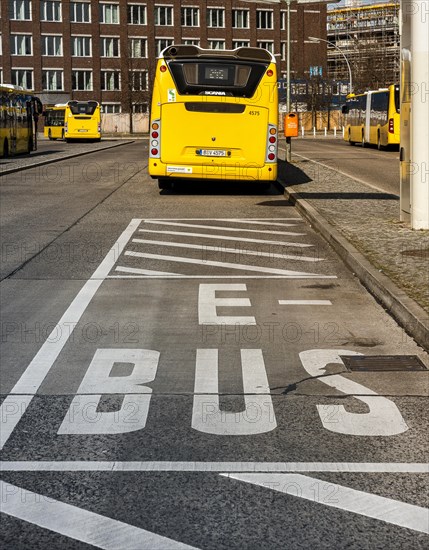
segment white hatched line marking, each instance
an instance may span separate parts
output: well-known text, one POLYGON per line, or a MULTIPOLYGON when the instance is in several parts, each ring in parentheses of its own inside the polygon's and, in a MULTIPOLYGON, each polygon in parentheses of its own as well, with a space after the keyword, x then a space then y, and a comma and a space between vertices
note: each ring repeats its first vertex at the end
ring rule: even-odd
MULTIPOLYGON (((139 269, 139 274, 141 275, 154 276, 158 276, 162 277, 166 276, 177 277, 182 276, 178 273, 167 272, 159 271, 144 269, 139 269)), ((123 266, 119 266, 115 268, 115 271, 126 273, 133 273, 135 272, 133 268, 131 268, 123 266)), ((109 278, 113 278, 113 276, 109 276, 109 278)))
POLYGON ((243 221, 243 222, 255 220, 260 221, 267 221, 269 224, 272 220, 275 221, 303 221, 303 219, 301 218, 276 217, 272 218, 202 218, 200 217, 196 218, 189 217, 185 218, 145 218, 145 220, 158 221, 243 221))
POLYGON ((315 258, 304 256, 291 255, 265 252, 254 251, 238 248, 228 248, 221 246, 214 246, 190 244, 144 239, 138 239, 136 238, 131 241, 137 243, 159 245, 169 247, 175 247, 189 249, 196 249, 202 251, 212 251, 224 253, 228 253, 242 255, 248 255, 272 258, 288 259, 300 261, 315 262, 322 261, 322 258, 315 258))
POLYGON ((429 474, 429 463, 370 463, 348 462, 252 462, 242 461, 230 462, 214 461, 208 462, 184 461, 86 461, 0 461, 0 471, 7 472, 48 471, 57 471, 61 472, 74 471, 149 472, 211 472, 215 473, 230 472, 234 473, 245 472, 251 473, 256 472, 276 473, 299 472, 365 473, 394 473, 417 474, 429 474))
POLYGON ((298 247, 302 248, 307 247, 312 247, 315 245, 296 243, 292 242, 278 241, 267 240, 246 238, 237 236, 237 237, 218 235, 196 233, 175 231, 161 231, 145 229, 139 229, 139 232, 143 232, 147 233, 173 235, 197 237, 220 240, 240 241, 247 242, 266 244, 284 246, 298 247))
POLYGON ((119 548, 126 550, 134 550, 138 548, 142 550, 189 550, 195 548, 143 529, 57 500, 50 497, 32 492, 0 480, 0 490, 2 497, 2 512, 8 515, 79 541, 107 550, 115 550, 119 548))
MULTIPOLYGON (((163 261, 169 261, 181 263, 186 263, 194 265, 200 265, 250 271, 288 276, 302 276, 306 277, 313 274, 303 272, 287 270, 249 265, 215 261, 194 259, 192 258, 180 257, 156 254, 127 251, 123 254, 127 256, 148 259, 153 259, 163 261)), ((322 277, 324 276, 316 274, 313 276, 322 277)))
POLYGON ((237 232, 267 233, 270 234, 279 235, 300 236, 304 236, 306 233, 301 233, 280 231, 262 230, 238 228, 234 228, 222 226, 217 226, 198 224, 192 224, 173 222, 164 221, 160 221, 144 220, 144 223, 180 227, 196 228, 203 229, 224 231, 237 232))
POLYGON ((138 219, 133 219, 104 258, 91 277, 84 285, 67 309, 42 346, 30 363, 0 407, 0 418, 4 419, 0 433, 0 450, 4 445, 10 436, 23 415, 32 398, 40 386, 71 335, 75 327, 97 291, 112 269, 118 258, 142 220, 138 219), (15 394, 30 394, 18 398, 23 406, 17 407, 17 398, 15 394))
POLYGON ((332 305, 332 302, 329 300, 278 300, 279 305, 332 305))
POLYGON ((315 484, 319 483, 322 488, 327 482, 315 478, 298 474, 227 474, 222 475, 229 478, 265 488, 314 502, 318 504, 350 512, 424 533, 429 533, 429 510, 425 508, 343 486, 329 482, 330 495, 315 492, 315 484))
POLYGON ((138 271, 146 271, 136 269, 118 266, 115 271, 133 273, 133 275, 109 275, 107 279, 159 279, 163 278, 174 279, 225 279, 223 280, 232 279, 286 279, 316 279, 320 278, 325 279, 336 279, 336 276, 309 275, 303 276, 298 275, 294 276, 274 275, 209 275, 153 275, 155 276, 148 275, 146 276, 138 271))
MULTIPOLYGON (((284 227, 293 226, 297 224, 277 223, 267 219, 267 221, 262 221, 262 219, 245 219, 231 218, 227 219, 221 218, 216 218, 211 221, 229 221, 235 223, 245 223, 257 225, 270 225, 284 227)), ((301 223, 305 222, 300 218, 284 218, 284 221, 291 221, 301 223)))

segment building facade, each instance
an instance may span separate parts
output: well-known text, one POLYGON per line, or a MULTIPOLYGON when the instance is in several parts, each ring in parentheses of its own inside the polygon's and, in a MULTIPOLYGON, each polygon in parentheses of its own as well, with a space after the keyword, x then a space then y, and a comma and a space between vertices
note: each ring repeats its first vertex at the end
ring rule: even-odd
POLYGON ((391 84, 399 83, 400 61, 400 41, 399 16, 400 0, 391 0, 370 5, 363 5, 359 0, 355 0, 346 7, 328 11, 327 20, 327 39, 339 49, 332 48, 328 49, 328 76, 333 79, 348 79, 349 72, 342 53, 347 57, 351 67, 354 91, 358 92, 387 86, 391 84))
MULTIPOLYGON (((286 71, 287 40, 285 4, 258 4, 235 0, 172 0, 162 1, 114 0, 110 1, 64 0, 1 0, 0 80, 33 90, 40 95, 45 103, 54 103, 61 99, 95 99, 102 104, 105 112, 146 112, 157 56, 163 48, 174 43, 196 44, 204 48, 229 49, 241 46, 263 47, 276 54, 279 64, 279 76, 284 76, 286 71)), ((326 38, 326 4, 292 5, 291 16, 291 78, 305 78, 316 67, 320 74, 326 74, 326 49, 308 41, 307 36, 326 38)))

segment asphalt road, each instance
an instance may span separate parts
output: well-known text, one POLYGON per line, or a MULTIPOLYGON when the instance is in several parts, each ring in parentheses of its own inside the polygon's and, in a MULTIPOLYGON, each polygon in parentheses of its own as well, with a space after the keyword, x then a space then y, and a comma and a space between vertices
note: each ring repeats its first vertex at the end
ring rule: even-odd
MULTIPOLYGON (((292 152, 300 161, 303 157, 331 167, 337 171, 338 184, 341 185, 341 173, 358 179, 372 186, 376 189, 399 196, 400 192, 399 169, 399 150, 395 149, 378 151, 376 147, 368 146, 364 148, 360 146, 351 146, 340 138, 309 137, 304 139, 298 138, 292 141, 292 152)), ((318 178, 317 163, 313 168, 309 168, 309 173, 318 178)))
POLYGON ((359 356, 417 356, 427 368, 429 359, 360 285, 331 250, 284 199, 281 185, 265 191, 250 184, 197 182, 161 192, 146 174, 147 141, 50 165, 0 178, 2 246, 2 340, 1 369, 2 519, 0 527, 4 548, 226 549, 365 548, 426 548, 428 544, 428 372, 356 372, 351 370, 359 356))

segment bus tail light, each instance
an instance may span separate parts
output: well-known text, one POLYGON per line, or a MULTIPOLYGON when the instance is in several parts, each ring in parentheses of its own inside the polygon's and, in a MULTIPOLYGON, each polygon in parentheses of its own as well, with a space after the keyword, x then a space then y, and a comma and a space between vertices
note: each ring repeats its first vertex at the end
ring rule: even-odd
POLYGON ((268 124, 268 131, 266 145, 266 153, 265 162, 272 163, 277 161, 277 144, 278 140, 277 131, 277 125, 268 124))
POLYGON ((394 132, 394 119, 392 118, 389 119, 389 124, 388 129, 389 133, 393 134, 394 132))
POLYGON ((149 152, 150 150, 149 157, 152 158, 160 158, 160 142, 161 134, 160 119, 156 119, 151 122, 150 133, 150 143, 149 152))

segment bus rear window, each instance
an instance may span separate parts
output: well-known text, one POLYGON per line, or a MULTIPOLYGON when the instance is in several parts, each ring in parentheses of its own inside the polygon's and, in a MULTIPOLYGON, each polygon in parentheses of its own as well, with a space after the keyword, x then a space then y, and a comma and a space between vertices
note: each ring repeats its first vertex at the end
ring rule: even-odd
POLYGON ((98 104, 94 101, 84 102, 79 102, 70 102, 69 105, 71 111, 73 115, 93 115, 96 109, 98 104))
POLYGON ((182 95, 223 95, 241 97, 252 97, 260 81, 268 66, 264 63, 243 62, 211 60, 202 60, 194 61, 179 60, 170 62, 169 67, 178 91, 182 95))

